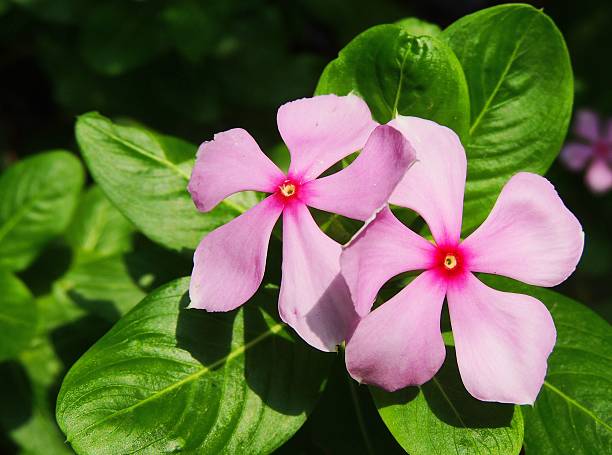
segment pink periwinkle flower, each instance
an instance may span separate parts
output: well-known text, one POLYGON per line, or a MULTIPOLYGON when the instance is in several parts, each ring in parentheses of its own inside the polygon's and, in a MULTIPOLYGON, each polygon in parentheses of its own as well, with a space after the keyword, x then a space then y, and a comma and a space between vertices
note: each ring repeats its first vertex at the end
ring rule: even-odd
POLYGON ((594 193, 604 193, 612 189, 612 119, 608 120, 605 130, 596 113, 588 110, 582 110, 577 112, 574 124, 574 134, 584 142, 571 142, 566 144, 560 155, 561 159, 570 170, 580 171, 587 167, 585 179, 588 186, 594 193))
POLYGON ((208 234, 196 249, 190 289, 191 307, 213 311, 229 311, 245 303, 257 290, 263 279, 268 245, 272 230, 281 214, 283 218, 283 246, 282 279, 279 300, 279 315, 307 342, 318 349, 331 351, 348 336, 354 327, 357 319, 347 286, 340 273, 341 246, 321 231, 312 217, 307 206, 364 221, 385 205, 390 195, 414 160, 414 150, 399 132, 388 126, 378 126, 364 101, 355 95, 344 96, 326 95, 290 102, 280 107, 277 116, 278 129, 291 154, 291 164, 286 175, 263 153, 255 141, 244 129, 234 129, 214 135, 214 140, 201 145, 188 188, 198 209, 207 212, 232 193, 248 190, 272 193, 261 202, 233 220, 208 234), (329 167, 357 150, 362 150, 358 157, 345 169, 325 177, 317 178, 329 167))
POLYGON ((540 301, 530 296, 498 291, 483 284, 473 273, 478 272, 502 275, 534 285, 553 286, 565 280, 575 268, 583 250, 583 234, 580 223, 563 204, 553 187, 545 178, 531 173, 518 173, 507 182, 489 216, 479 228, 463 241, 460 237, 466 169, 466 154, 454 131, 430 121, 412 117, 400 117, 390 123, 407 137, 416 150, 417 160, 390 198, 391 203, 412 209, 421 215, 429 226, 434 242, 430 242, 406 227, 385 207, 345 248, 341 257, 341 267, 359 315, 363 317, 346 345, 346 366, 354 379, 392 391, 412 385, 420 385, 431 379, 443 364, 446 352, 440 328, 440 316, 445 296, 448 302, 458 364, 462 380, 470 394, 481 400, 523 404, 533 403, 543 382, 547 367, 547 359, 556 341, 556 330, 550 314, 540 301), (393 298, 371 311, 376 295, 384 283, 401 272, 424 271, 393 298))

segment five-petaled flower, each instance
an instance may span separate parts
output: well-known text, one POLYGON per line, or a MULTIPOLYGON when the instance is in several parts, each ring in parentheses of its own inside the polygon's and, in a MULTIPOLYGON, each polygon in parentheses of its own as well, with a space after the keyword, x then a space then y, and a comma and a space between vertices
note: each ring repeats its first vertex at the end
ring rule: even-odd
POLYGON ((595 113, 588 110, 582 110, 577 113, 574 125, 574 134, 584 142, 571 142, 566 144, 560 155, 561 159, 570 170, 579 171, 587 167, 585 179, 590 189, 596 193, 604 193, 612 189, 612 119, 608 120, 604 130, 603 126, 595 113))
POLYGON ((545 178, 529 173, 518 173, 507 182, 490 214, 483 224, 464 240, 460 239, 467 156, 455 132, 433 122, 412 117, 399 117, 390 123, 407 137, 417 152, 417 161, 389 199, 391 203, 412 209, 425 219, 435 242, 427 241, 400 223, 388 208, 383 209, 345 248, 341 257, 341 268, 361 320, 347 344, 346 361, 350 374, 359 381, 376 385, 391 391, 411 385, 420 385, 431 379, 442 365, 446 352, 440 328, 440 316, 445 296, 448 303, 459 369, 464 385, 473 396, 481 400, 523 404, 533 403, 543 383, 547 367, 547 359, 555 343, 556 330, 549 312, 541 302, 531 296, 497 291, 483 284, 473 273, 478 272, 502 275, 534 285, 553 286, 562 282, 573 272, 582 253, 583 233, 580 223, 563 204, 553 187, 545 178), (370 312, 378 291, 388 279, 403 272, 423 270, 409 285, 388 301, 370 312))
POLYGON ((388 126, 378 126, 364 101, 354 95, 344 96, 326 95, 287 103, 279 108, 277 117, 278 129, 291 154, 291 164, 286 175, 264 155, 255 141, 244 129, 234 129, 215 135, 214 140, 200 146, 188 189, 198 209, 208 212, 225 198, 234 193, 250 189, 272 194, 243 214, 205 236, 196 250, 190 289, 191 307, 215 311, 229 311, 245 303, 256 291, 263 279, 269 239, 274 225, 283 213, 283 255, 279 310, 282 319, 311 345, 322 350, 331 351, 349 335, 356 322, 356 315, 347 286, 340 274, 341 246, 321 231, 310 214, 308 206, 364 221, 385 205, 390 195, 414 160, 414 150, 399 132, 388 126), (362 149, 359 155, 345 170, 317 179, 327 169, 345 157, 362 149))

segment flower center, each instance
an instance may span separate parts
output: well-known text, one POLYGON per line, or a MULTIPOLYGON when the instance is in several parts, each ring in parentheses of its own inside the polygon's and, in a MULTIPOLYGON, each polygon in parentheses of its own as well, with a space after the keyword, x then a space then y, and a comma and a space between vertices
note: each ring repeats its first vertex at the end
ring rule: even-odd
POLYGON ((447 254, 444 259, 443 263, 446 270, 453 270, 457 265, 457 259, 455 255, 453 254, 447 254))
POLYGON ((608 159, 609 154, 611 150, 612 152, 612 147, 610 147, 610 145, 603 141, 596 141, 593 146, 594 152, 596 156, 605 160, 608 159))
POLYGON ((294 184, 289 181, 285 181, 279 187, 281 194, 286 197, 290 197, 294 195, 296 192, 296 188, 294 184))

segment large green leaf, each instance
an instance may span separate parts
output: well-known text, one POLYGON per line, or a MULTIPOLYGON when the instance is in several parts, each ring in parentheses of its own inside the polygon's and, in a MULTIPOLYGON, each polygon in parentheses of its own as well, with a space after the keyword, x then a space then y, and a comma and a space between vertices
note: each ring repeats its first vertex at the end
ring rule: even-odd
POLYGON ((28 266, 48 241, 63 231, 68 224, 78 200, 79 193, 84 182, 84 173, 80 161, 68 152, 54 151, 40 154, 22 161, 9 168, 0 178, 0 266, 14 270, 21 270, 28 266))
POLYGON ((14 357, 21 351, 28 346, 35 334, 37 325, 37 308, 30 292, 25 285, 8 271, 0 269, 0 362, 14 357))
POLYGON ((82 115, 77 121, 76 136, 89 169, 96 181, 115 206, 146 235, 153 240, 172 249, 194 249, 204 234, 225 223, 244 211, 254 201, 247 195, 240 194, 223 202, 210 213, 202 214, 196 210, 187 189, 196 150, 194 146, 178 139, 162 136, 141 128, 115 125, 108 119, 96 113, 82 115))
POLYGON ((335 93, 342 96, 354 91, 367 102, 375 119, 382 123, 388 122, 398 114, 416 116, 430 119, 454 129, 460 136, 467 132, 469 121, 469 97, 464 75, 457 58, 444 42, 429 36, 412 36, 400 25, 382 25, 371 28, 359 35, 342 50, 337 58, 328 64, 321 76, 315 94, 335 93))
POLYGON ((461 62, 469 88, 471 115, 469 134, 463 141, 468 155, 468 177, 465 202, 464 231, 469 231, 483 221, 491 208, 504 183, 516 172, 527 171, 543 174, 558 154, 570 120, 573 95, 573 81, 570 60, 562 35, 551 20, 543 12, 528 5, 510 4, 486 9, 460 19, 443 32, 444 37, 461 62))
POLYGON ((447 345, 447 355, 444 365, 432 380, 420 387, 411 387, 393 393, 389 393, 371 386, 371 391, 380 414, 391 432, 406 451, 412 455, 449 454, 475 454, 482 453, 498 455, 511 455, 520 453, 523 440, 523 418, 519 406, 481 402, 470 396, 463 385, 456 364, 454 348, 447 345))
POLYGON ((151 294, 129 313, 76 363, 65 378, 58 398, 57 419, 69 442, 78 453, 105 454, 144 452, 157 453, 180 451, 191 453, 269 453, 289 438, 302 424, 318 396, 326 376, 328 362, 333 356, 322 354, 298 341, 260 305, 257 298, 236 312, 216 314, 197 310, 186 310, 188 278, 169 283, 151 294))
POLYGON ((506 291, 528 294, 540 299, 551 312, 557 329, 557 342, 548 362, 548 371, 544 385, 533 407, 529 406, 522 407, 525 418, 525 447, 528 455, 556 455, 562 453, 577 455, 603 454, 612 453, 612 402, 610 398, 612 391, 612 332, 608 323, 586 307, 553 291, 534 287, 497 277, 484 277, 483 280, 493 287, 506 291))

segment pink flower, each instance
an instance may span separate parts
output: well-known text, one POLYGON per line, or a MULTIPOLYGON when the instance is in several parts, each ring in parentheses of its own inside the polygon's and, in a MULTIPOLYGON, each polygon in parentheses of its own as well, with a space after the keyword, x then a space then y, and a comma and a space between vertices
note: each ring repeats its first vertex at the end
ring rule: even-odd
POLYGON ((440 316, 444 298, 448 301, 460 374, 468 391, 479 400, 515 403, 533 403, 546 374, 546 362, 555 342, 556 333, 552 318, 544 305, 533 297, 494 290, 478 280, 474 273, 481 272, 507 276, 533 285, 554 286, 565 280, 575 269, 583 248, 583 233, 579 223, 563 204, 553 187, 545 178, 529 173, 518 173, 506 184, 487 220, 465 240, 460 239, 466 168, 465 152, 455 133, 433 122, 413 117, 400 117, 389 123, 408 137, 417 154, 417 161, 392 195, 389 202, 417 211, 428 224, 435 243, 426 240, 400 223, 388 208, 383 209, 344 249, 341 259, 341 268, 352 295, 357 313, 363 317, 347 344, 346 361, 349 372, 357 380, 392 391, 411 385, 420 385, 431 379, 443 364, 445 348, 440 329, 440 316), (387 280, 401 272, 424 270, 406 288, 381 306, 370 312, 378 291, 387 280))
POLYGON ((414 160, 414 151, 399 132, 388 126, 376 126, 366 104, 359 97, 327 95, 290 102, 279 108, 277 119, 279 131, 291 154, 291 163, 287 176, 264 155, 255 141, 244 129, 234 129, 215 135, 214 140, 201 145, 189 185, 189 190, 198 209, 207 212, 232 193, 249 190, 271 193, 267 198, 243 214, 208 234, 200 243, 194 255, 194 267, 190 287, 191 307, 213 311, 229 311, 243 304, 256 292, 263 278, 269 239, 274 225, 283 213, 283 255, 279 310, 281 317, 307 342, 318 349, 331 351, 350 334, 356 322, 356 316, 347 287, 340 273, 341 246, 321 231, 306 206, 365 221, 385 204, 394 189, 414 160), (364 149, 350 166, 332 175, 317 179, 321 173, 343 158, 360 149, 364 149))
POLYGON ((612 189, 612 119, 608 121, 604 133, 597 116, 594 112, 587 110, 582 110, 577 113, 574 125, 574 134, 587 143, 575 142, 567 143, 561 153, 560 158, 570 170, 579 171, 588 166, 585 178, 588 185, 594 193, 604 193, 612 189))

